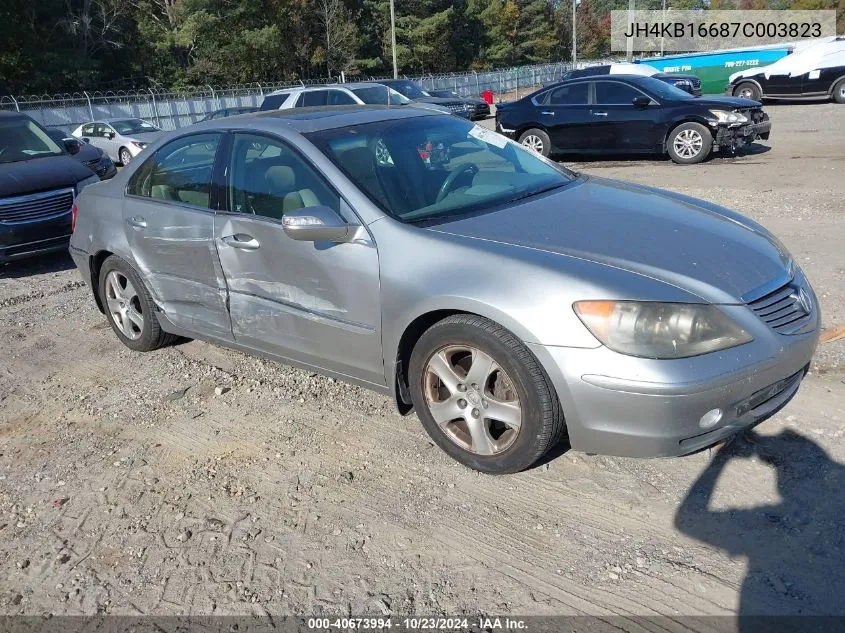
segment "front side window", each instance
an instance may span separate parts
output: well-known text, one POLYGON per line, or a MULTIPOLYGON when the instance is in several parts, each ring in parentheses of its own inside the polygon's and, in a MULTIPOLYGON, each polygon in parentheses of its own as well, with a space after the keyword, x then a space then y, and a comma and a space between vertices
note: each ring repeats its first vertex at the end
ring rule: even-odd
POLYGON ((81 135, 91 137, 95 135, 95 123, 85 124, 81 129, 81 135))
POLYGON ((0 119, 0 163, 18 162, 48 156, 55 156, 63 154, 64 150, 36 123, 27 117, 22 116, 0 119))
POLYGON ((331 106, 338 105, 353 105, 357 103, 350 95, 343 91, 339 90, 328 90, 327 105, 331 106))
POLYGON ((327 90, 312 90, 310 91, 306 91, 301 94, 296 104, 296 107, 326 106, 327 100, 327 90))
POLYGON ((339 211, 340 204, 338 195, 314 169, 295 151, 282 141, 261 135, 237 134, 234 140, 228 172, 229 183, 228 192, 229 209, 234 213, 250 214, 278 220, 287 213, 303 208, 323 205, 339 211))
POLYGON ((368 87, 352 88, 352 92, 365 104, 378 105, 406 105, 411 101, 395 90, 386 86, 370 86, 368 87))
POLYGON ((548 102, 551 105, 585 105, 588 103, 589 85, 588 81, 579 83, 564 85, 554 89, 549 93, 548 102))
POLYGON ((623 83, 611 81, 600 81, 595 83, 595 103, 601 105, 632 105, 633 99, 645 95, 631 86, 623 83))
POLYGON ((573 174, 496 133, 455 117, 445 116, 427 116, 418 118, 391 120, 313 132, 305 136, 313 143, 354 182, 356 186, 387 213, 404 222, 413 222, 458 215, 518 201, 565 185, 575 178, 573 174))
POLYGON ((210 204, 214 162, 221 135, 215 133, 191 135, 173 140, 156 151, 131 177, 126 191, 131 195, 146 197, 165 202, 170 202, 208 209, 210 204))

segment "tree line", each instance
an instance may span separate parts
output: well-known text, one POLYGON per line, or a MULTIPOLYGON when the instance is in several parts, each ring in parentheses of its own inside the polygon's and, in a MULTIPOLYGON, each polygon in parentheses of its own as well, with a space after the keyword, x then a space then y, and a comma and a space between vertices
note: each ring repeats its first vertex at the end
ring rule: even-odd
MULTIPOLYGON (((384 76, 393 73, 389 0, 1 0, 0 13, 5 35, 0 42, 0 93, 14 94, 140 88, 181 89, 189 86, 281 81, 362 75, 384 76)), ((572 0, 395 0, 397 63, 402 75, 475 70, 571 59, 572 0)), ((583 0, 577 8, 576 23, 578 58, 595 58, 610 54, 610 10, 628 8, 628 0, 583 0)), ((666 0, 671 8, 837 8, 842 31, 845 0, 666 0)), ((636 0, 637 9, 661 9, 662 0, 636 0)))

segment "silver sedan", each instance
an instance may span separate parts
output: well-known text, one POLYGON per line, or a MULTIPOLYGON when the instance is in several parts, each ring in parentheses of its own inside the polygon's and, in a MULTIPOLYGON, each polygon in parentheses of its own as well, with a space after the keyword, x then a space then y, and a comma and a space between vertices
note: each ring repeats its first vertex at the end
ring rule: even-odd
POLYGON ((142 119, 129 118, 127 119, 112 119, 100 121, 95 121, 78 126, 72 133, 74 137, 82 139, 99 148, 112 160, 125 166, 149 144, 158 138, 162 133, 161 129, 149 122, 142 119))
POLYGON ((78 197, 71 254, 118 338, 134 351, 152 351, 179 336, 200 338, 362 385, 393 397, 402 414, 414 409, 433 440, 459 462, 486 473, 509 473, 529 467, 564 437, 575 450, 629 456, 670 456, 697 451, 770 417, 795 395, 816 347, 820 315, 813 289, 784 246, 764 228, 730 210, 676 193, 573 173, 488 130, 459 119, 410 108, 353 106, 331 110, 305 109, 210 121, 164 137, 110 182, 90 186, 78 197))

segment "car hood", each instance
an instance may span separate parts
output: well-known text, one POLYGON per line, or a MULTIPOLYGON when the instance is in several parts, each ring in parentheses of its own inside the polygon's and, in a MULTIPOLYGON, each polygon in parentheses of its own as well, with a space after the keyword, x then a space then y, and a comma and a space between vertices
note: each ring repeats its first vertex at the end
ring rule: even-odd
POLYGON ((0 197, 15 196, 61 188, 70 187, 92 175, 91 171, 77 160, 67 155, 38 158, 10 163, 0 163, 0 197))
POLYGON ((560 190, 508 208, 439 224, 427 229, 459 236, 493 241, 600 263, 663 281, 713 303, 741 303, 756 290, 786 275, 791 265, 791 257, 765 229, 737 214, 702 201, 648 187, 610 180, 591 178, 571 184, 560 190))
POLYGON ((134 140, 146 143, 150 143, 154 142, 161 136, 163 132, 159 131, 154 132, 149 132, 133 134, 125 135, 124 138, 128 140, 134 140))
POLYGON ((735 97, 723 96, 725 97, 709 96, 707 97, 697 97, 693 103, 702 106, 710 108, 732 108, 730 109, 761 107, 761 103, 753 100, 735 97))
POLYGON ((450 104, 461 104, 466 102, 466 100, 454 98, 440 97, 427 96, 413 99, 414 102, 423 103, 427 103, 441 105, 446 106, 450 104))
POLYGON ((686 80, 691 82, 699 79, 697 75, 680 73, 667 73, 657 73, 651 77, 662 79, 669 78, 673 79, 686 80))

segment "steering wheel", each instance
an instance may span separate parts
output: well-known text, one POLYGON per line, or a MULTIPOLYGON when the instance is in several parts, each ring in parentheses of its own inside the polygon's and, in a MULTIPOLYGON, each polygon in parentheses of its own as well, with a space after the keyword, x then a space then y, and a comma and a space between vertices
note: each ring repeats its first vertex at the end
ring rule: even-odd
POLYGON ((451 172, 439 188, 435 203, 441 202, 451 191, 456 181, 462 174, 467 173, 474 175, 479 172, 479 167, 474 163, 467 163, 451 172))

